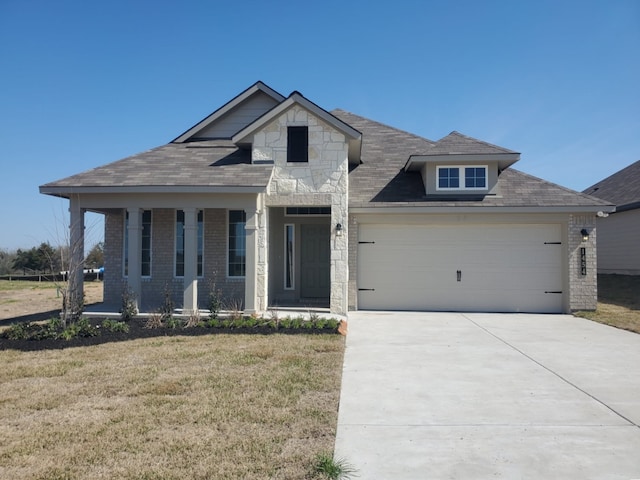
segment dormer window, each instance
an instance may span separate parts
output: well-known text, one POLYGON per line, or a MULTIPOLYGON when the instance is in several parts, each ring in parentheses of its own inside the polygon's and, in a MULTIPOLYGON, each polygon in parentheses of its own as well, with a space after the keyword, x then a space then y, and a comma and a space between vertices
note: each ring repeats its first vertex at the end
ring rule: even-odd
POLYGON ((287 163, 308 163, 308 126, 289 126, 287 133, 287 163))
POLYGON ((437 190, 483 190, 487 189, 487 166, 437 166, 437 190))

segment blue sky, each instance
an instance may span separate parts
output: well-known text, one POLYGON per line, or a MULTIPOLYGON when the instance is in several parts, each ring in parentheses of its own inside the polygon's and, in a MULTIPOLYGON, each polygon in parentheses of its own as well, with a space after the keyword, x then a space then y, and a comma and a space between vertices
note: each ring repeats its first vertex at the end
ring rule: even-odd
MULTIPOLYGON (((340 108, 436 140, 454 130, 522 153, 517 169, 580 191, 640 158, 640 4, 637 0, 433 1, 202 1, 156 1, 0 0, 0 130, 1 134, 0 249, 30 248, 46 240, 58 245, 65 237, 66 201, 38 194, 39 185, 167 143, 259 79, 286 96, 295 89, 325 109, 340 108)), ((101 216, 87 216, 89 244, 102 239, 101 216)))

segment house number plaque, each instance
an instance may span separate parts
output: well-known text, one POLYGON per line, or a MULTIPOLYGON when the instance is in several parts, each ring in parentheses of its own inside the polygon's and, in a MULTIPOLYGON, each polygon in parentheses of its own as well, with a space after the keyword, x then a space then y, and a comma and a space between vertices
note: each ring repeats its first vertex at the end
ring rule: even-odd
POLYGON ((587 274, 586 253, 586 248, 581 246, 580 251, 580 259, 581 275, 584 275, 583 276, 587 274))

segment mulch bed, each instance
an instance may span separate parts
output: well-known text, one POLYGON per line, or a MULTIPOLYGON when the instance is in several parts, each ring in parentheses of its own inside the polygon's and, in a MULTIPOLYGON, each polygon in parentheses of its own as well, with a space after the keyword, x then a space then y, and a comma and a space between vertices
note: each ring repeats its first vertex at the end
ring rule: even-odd
MULTIPOLYGON (((0 350, 39 351, 44 350, 61 349, 97 345, 112 342, 127 341, 142 338, 153 338, 179 336, 191 336, 229 334, 256 334, 260 335, 283 334, 329 334, 337 332, 327 329, 321 329, 286 328, 255 327, 249 328, 211 328, 202 326, 171 328, 164 327, 156 328, 145 328, 146 319, 134 319, 126 323, 130 326, 128 332, 112 332, 100 327, 98 336, 82 337, 76 337, 69 340, 59 339, 27 340, 12 340, 0 337, 0 350)), ((101 323, 101 319, 90 322, 98 327, 101 323)))

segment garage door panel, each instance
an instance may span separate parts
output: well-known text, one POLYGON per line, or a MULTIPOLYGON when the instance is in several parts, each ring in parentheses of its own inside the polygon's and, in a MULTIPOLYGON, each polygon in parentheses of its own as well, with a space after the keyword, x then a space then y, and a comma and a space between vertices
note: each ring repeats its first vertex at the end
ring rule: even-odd
POLYGON ((548 292, 560 292, 562 285, 562 259, 561 230, 559 225, 515 225, 446 226, 386 225, 365 225, 360 226, 360 242, 359 249, 358 266, 359 308, 368 309, 556 312, 562 311, 562 295, 548 292), (460 282, 457 277, 459 270, 461 274, 460 282))

